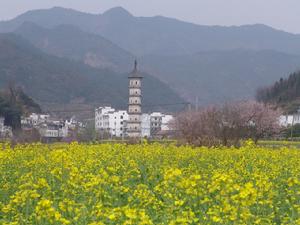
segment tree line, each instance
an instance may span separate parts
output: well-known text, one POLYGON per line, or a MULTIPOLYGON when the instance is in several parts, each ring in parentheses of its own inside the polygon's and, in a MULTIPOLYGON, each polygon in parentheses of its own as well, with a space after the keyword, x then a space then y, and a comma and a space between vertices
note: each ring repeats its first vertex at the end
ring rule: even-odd
POLYGON ((256 99, 260 102, 269 103, 274 104, 285 109, 285 111, 290 112, 298 110, 299 104, 292 104, 299 99, 300 95, 300 71, 288 75, 290 76, 286 79, 281 78, 279 81, 277 81, 272 85, 271 86, 258 89, 256 95, 256 99))

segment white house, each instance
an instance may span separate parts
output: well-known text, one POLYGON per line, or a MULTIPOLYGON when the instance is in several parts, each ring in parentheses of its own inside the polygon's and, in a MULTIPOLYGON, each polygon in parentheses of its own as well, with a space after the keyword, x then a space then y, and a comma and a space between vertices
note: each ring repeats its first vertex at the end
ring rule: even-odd
POLYGON ((171 130, 170 123, 174 118, 172 115, 164 114, 160 112, 154 112, 150 114, 150 124, 151 136, 155 136, 156 135, 162 131, 169 131, 171 130))
POLYGON ((50 118, 50 115, 48 114, 40 114, 32 113, 30 116, 26 117, 22 117, 21 122, 22 127, 25 128, 31 127, 35 127, 39 126, 39 124, 47 122, 50 118))
POLYGON ((291 126, 298 124, 300 124, 300 111, 299 109, 296 113, 288 115, 284 115, 280 116, 280 123, 281 125, 286 127, 291 126))
POLYGON ((0 117, 0 136, 1 140, 3 138, 11 138, 12 136, 12 128, 8 126, 5 126, 4 123, 5 119, 4 117, 0 117))
POLYGON ((52 119, 49 114, 40 114, 32 113, 30 116, 26 117, 22 117, 21 121, 22 129, 26 131, 26 130, 29 131, 33 129, 37 129, 43 141, 61 140, 62 138, 66 138, 68 135, 68 127, 66 123, 64 122, 65 121, 52 119))
POLYGON ((40 124, 38 129, 40 134, 43 139, 51 140, 52 139, 58 139, 64 138, 68 136, 68 127, 63 123, 59 121, 50 121, 52 122, 47 122, 40 124))
MULTIPOLYGON (((101 134, 107 133, 111 138, 113 137, 125 137, 129 136, 127 131, 127 126, 129 118, 127 111, 123 110, 117 110, 111 107, 100 107, 95 110, 95 129, 101 134)), ((174 117, 171 115, 164 114, 159 112, 154 112, 150 114, 145 113, 141 115, 141 137, 150 137, 158 135, 158 133, 162 131, 166 131, 166 132, 171 130, 170 123, 174 117)))
POLYGON ((154 112, 150 114, 142 114, 142 125, 141 123, 142 131, 142 136, 145 137, 151 137, 159 135, 159 134, 161 131, 165 131, 166 132, 171 130, 170 123, 174 118, 172 115, 164 114, 160 112, 154 112))
POLYGON ((141 136, 143 137, 147 137, 148 139, 151 135, 151 116, 148 114, 144 113, 143 115, 142 113, 141 122, 141 136))
POLYGON ((126 133, 126 121, 127 123, 129 117, 127 111, 123 110, 118 110, 118 111, 111 107, 100 107, 95 110, 95 129, 100 132, 105 132, 109 133, 112 137, 124 137, 126 133))
POLYGON ((0 131, 3 131, 5 129, 5 125, 4 124, 5 118, 4 117, 0 117, 0 131))
POLYGON ((76 119, 74 115, 73 117, 72 117, 69 119, 65 120, 65 125, 68 129, 75 130, 77 128, 84 128, 85 126, 84 124, 76 119))
POLYGON ((161 130, 164 131, 168 131, 172 130, 171 124, 170 124, 174 118, 172 115, 164 115, 162 118, 161 130))

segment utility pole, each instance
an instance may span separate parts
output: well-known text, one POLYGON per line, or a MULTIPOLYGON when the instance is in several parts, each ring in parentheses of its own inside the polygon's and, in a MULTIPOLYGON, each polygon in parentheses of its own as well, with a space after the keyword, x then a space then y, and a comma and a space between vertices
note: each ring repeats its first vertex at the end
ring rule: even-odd
POLYGON ((196 97, 196 102, 195 103, 196 111, 198 111, 199 107, 199 99, 197 95, 196 97))
POLYGON ((192 111, 192 108, 191 103, 188 103, 188 111, 192 111))

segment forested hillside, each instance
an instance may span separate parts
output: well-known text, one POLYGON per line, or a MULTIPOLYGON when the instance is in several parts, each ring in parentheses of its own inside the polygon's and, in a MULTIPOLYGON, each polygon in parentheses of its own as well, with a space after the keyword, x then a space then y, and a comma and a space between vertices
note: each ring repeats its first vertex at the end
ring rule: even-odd
POLYGON ((300 71, 288 75, 290 76, 289 77, 285 79, 282 78, 278 81, 277 81, 272 85, 268 87, 260 88, 257 92, 257 93, 256 97, 258 101, 262 101, 262 102, 275 104, 285 109, 286 112, 294 112, 299 109, 300 103, 300 71))
POLYGON ((29 40, 32 44, 45 52, 59 57, 63 57, 78 61, 84 62, 86 64, 96 68, 101 68, 108 69, 120 72, 130 71, 132 68, 132 63, 135 57, 130 53, 124 50, 101 36, 90 33, 84 32, 77 27, 72 25, 62 25, 49 29, 44 28, 30 22, 26 22, 16 29, 14 32, 29 40))
MULTIPOLYGON (((0 86, 5 87, 8 83, 12 81, 23 88, 32 97, 43 106, 45 103, 58 103, 64 105, 71 103, 79 103, 99 105, 108 104, 120 108, 127 108, 128 88, 127 78, 128 74, 119 74, 108 70, 92 68, 82 63, 74 62, 66 59, 48 55, 37 49, 22 38, 12 34, 0 34, 0 86)), ((155 106, 161 104, 179 103, 183 101, 179 96, 166 85, 157 79, 145 74, 144 90, 144 104, 155 106)), ((165 110, 169 110, 166 106, 165 110)))
POLYGON ((19 129, 21 126, 21 116, 23 115, 27 115, 34 112, 37 113, 41 113, 41 109, 39 105, 29 96, 20 88, 16 88, 16 87, 10 85, 9 87, 4 90, 3 89, 0 93, 0 116, 5 118, 5 122, 4 120, 5 125, 10 126, 15 130, 19 129))
POLYGON ((207 104, 223 102, 240 99, 246 99, 253 98, 257 89, 262 86, 271 85, 274 81, 287 74, 300 68, 300 56, 287 54, 270 50, 258 51, 243 50, 201 52, 191 55, 169 56, 150 55, 141 58, 142 66, 147 69, 150 73, 155 75, 167 83, 179 93, 187 99, 193 102, 198 98, 199 103, 207 104))
MULTIPOLYGON (((232 27, 210 26, 198 25, 160 16, 154 17, 137 17, 120 7, 111 9, 102 14, 91 14, 80 12, 70 9, 56 8, 29 11, 11 20, 0 22, 0 32, 13 31, 27 39, 34 45, 48 54, 66 58, 70 60, 60 59, 55 62, 59 71, 64 67, 73 68, 68 78, 64 75, 67 80, 73 79, 67 87, 59 86, 54 81, 54 92, 65 89, 62 93, 53 93, 47 89, 47 100, 60 96, 52 101, 91 102, 99 101, 108 102, 118 105, 125 102, 125 89, 120 89, 125 83, 125 74, 130 72, 132 61, 136 56, 142 65, 142 70, 158 79, 154 83, 159 82, 160 87, 168 91, 169 95, 164 95, 166 102, 174 102, 172 98, 178 99, 178 95, 186 100, 194 103, 197 99, 200 104, 220 103, 225 101, 254 98, 257 88, 271 84, 276 80, 300 68, 300 35, 288 33, 260 24, 232 27), (120 86, 117 91, 110 90, 111 82, 116 83, 120 86), (89 81, 82 82, 82 74, 89 74, 89 81), (81 63, 87 64, 100 70, 83 67, 81 63), (120 77, 119 73, 123 75, 122 82, 116 82, 120 77), (108 97, 103 93, 112 92, 108 97), (70 78, 79 73, 78 78, 70 78), (82 62, 75 66, 74 61, 82 62)), ((150 84, 145 82, 144 101, 147 105, 150 101, 160 105, 162 97, 158 97, 147 88, 150 84)), ((51 67, 50 72, 56 74, 60 73, 51 67)), ((38 97, 46 94, 44 90, 38 97)), ((61 84, 67 82, 62 80, 61 84)))

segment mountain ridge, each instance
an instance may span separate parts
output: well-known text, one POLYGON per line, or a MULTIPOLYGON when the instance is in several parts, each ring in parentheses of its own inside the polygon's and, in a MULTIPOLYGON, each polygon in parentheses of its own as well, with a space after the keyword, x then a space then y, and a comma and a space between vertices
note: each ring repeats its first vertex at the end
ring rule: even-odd
POLYGON ((147 55, 141 58, 142 66, 150 73, 158 77, 179 93, 183 97, 193 103, 197 97, 200 104, 212 104, 222 102, 244 99, 254 98, 256 89, 262 86, 269 85, 275 80, 290 73, 292 71, 300 69, 300 56, 283 53, 272 50, 265 50, 257 51, 241 49, 237 49, 229 51, 219 51, 199 52, 195 54, 175 56, 147 55))
POLYGON ((300 54, 300 34, 294 34, 279 30, 262 24, 235 26, 214 26, 200 25, 171 18, 161 16, 149 17, 136 17, 123 8, 114 8, 101 14, 94 14, 84 13, 75 10, 62 8, 55 8, 31 11, 23 14, 10 21, 0 22, 0 31, 5 32, 12 31, 26 21, 29 21, 43 27, 50 28, 63 24, 67 24, 77 26, 82 30, 100 35, 116 44, 120 47, 136 55, 140 56, 150 54, 165 54, 169 55, 194 53, 198 51, 211 50, 228 50, 236 48, 242 48, 256 50, 271 49, 294 54, 300 54))

